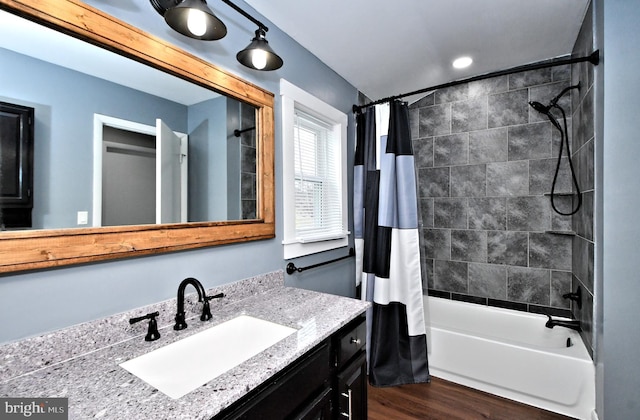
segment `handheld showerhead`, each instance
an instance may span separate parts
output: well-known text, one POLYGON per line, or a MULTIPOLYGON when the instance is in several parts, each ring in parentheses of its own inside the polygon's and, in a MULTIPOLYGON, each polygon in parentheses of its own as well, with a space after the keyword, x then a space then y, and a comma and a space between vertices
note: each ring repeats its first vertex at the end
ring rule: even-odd
POLYGON ((546 106, 539 102, 535 101, 529 101, 529 105, 537 111, 547 116, 550 121, 557 129, 562 130, 561 126, 555 118, 550 111, 553 106, 559 107, 557 105, 553 104, 546 106))
POLYGON ((546 106, 539 102, 535 101, 531 101, 530 100, 529 105, 537 111, 543 114, 548 115, 550 110, 550 106, 546 106))

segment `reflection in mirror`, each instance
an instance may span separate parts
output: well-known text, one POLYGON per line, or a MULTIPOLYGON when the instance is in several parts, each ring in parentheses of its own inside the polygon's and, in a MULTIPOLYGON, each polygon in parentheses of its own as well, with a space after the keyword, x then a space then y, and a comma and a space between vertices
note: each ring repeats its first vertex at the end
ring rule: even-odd
MULTIPOLYGON (((255 161, 255 219, 205 222, 91 227, 93 220, 89 211, 67 215, 72 224, 86 220, 88 227, 55 229, 28 229, 8 230, 0 234, 0 273, 43 269, 141 256, 275 238, 274 149, 274 95, 162 39, 145 32, 78 0, 59 0, 47 2, 40 0, 0 0, 1 9, 99 46, 160 70, 168 75, 173 75, 252 106, 256 124, 252 142, 245 141, 242 145, 255 143, 255 154, 246 161, 255 161)), ((96 161, 91 154, 92 146, 87 146, 85 138, 78 135, 92 125, 96 115, 127 119, 126 113, 116 115, 94 110, 88 120, 82 115, 61 135, 71 146, 52 146, 53 135, 39 146, 52 156, 45 164, 34 168, 49 177, 45 184, 61 189, 77 189, 93 182, 92 174, 76 174, 76 161, 82 159, 96 161), (54 164, 81 150, 85 155, 78 154, 58 173, 46 171, 54 164)), ((128 77, 124 80, 133 79, 138 70, 130 71, 125 67, 130 60, 113 67, 85 52, 85 63, 98 63, 97 67, 120 70, 128 77)), ((0 69, 0 86, 8 91, 0 95, 15 99, 14 91, 19 84, 13 82, 13 72, 6 73, 4 64, 0 69)), ((52 124, 61 115, 56 106, 42 106, 43 127, 52 130, 58 127, 52 124)), ((39 85, 44 89, 56 91, 55 100, 62 101, 70 93, 66 90, 57 90, 50 82, 39 85)), ((75 99, 86 105, 97 99, 96 92, 88 90, 75 99)), ((180 94, 184 89, 169 89, 169 85, 154 79, 149 85, 161 87, 165 93, 180 94)), ((117 99, 127 110, 138 108, 150 115, 155 110, 117 99)), ((43 190, 46 207, 55 202, 48 197, 57 195, 58 190, 43 190)), ((87 85, 81 80, 69 90, 82 91, 87 85)), ((207 166, 207 182, 210 187, 211 174, 217 167, 207 166)), ((67 53, 60 54, 57 41, 52 55, 66 57, 67 53)), ((143 123, 153 127, 156 123, 154 115, 143 123)), ((247 192, 253 189, 241 185, 235 189, 247 192)), ((198 154, 191 151, 190 168, 198 154)), ((228 139, 236 128, 227 126, 228 139)), ((70 208, 72 213, 78 208, 75 202, 70 208)), ((114 91, 118 92, 122 87, 111 85, 114 91)), ((9 40, 20 39, 12 33, 9 40)), ((45 214, 52 214, 51 209, 45 208, 45 214)), ((137 87, 148 94, 156 96, 147 90, 137 87)), ((27 86, 35 82, 28 79, 27 86)))
MULTIPOLYGON (((22 228, 42 229, 255 219, 257 215, 256 139, 257 107, 219 94, 147 66, 0 10, 0 102, 34 108, 33 171, 33 206, 30 225, 22 224, 22 228)), ((12 154, 3 140, 0 154, 4 160, 12 154)))

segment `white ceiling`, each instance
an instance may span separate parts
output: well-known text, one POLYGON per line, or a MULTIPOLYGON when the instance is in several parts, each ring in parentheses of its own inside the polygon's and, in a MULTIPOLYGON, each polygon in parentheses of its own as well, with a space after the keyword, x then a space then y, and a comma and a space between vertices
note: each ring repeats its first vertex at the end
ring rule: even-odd
MULTIPOLYGON (((590 0, 395 0, 244 0, 251 6, 319 58, 349 82, 373 100, 420 89, 454 80, 570 54, 590 0), (471 56, 475 62, 466 70, 455 70, 451 64, 454 59, 463 55, 471 56)), ((271 45, 277 53, 279 47, 271 41, 271 45)), ((287 56, 283 54, 286 66, 287 56)))

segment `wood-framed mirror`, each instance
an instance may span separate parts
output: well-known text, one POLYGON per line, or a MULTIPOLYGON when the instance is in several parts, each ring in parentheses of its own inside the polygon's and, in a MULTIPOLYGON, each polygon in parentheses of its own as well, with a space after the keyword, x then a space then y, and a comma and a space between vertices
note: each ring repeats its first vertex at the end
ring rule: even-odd
POLYGON ((273 94, 241 79, 167 42, 125 23, 78 0, 43 1, 39 0, 0 0, 0 8, 14 14, 122 55, 250 105, 256 108, 256 200, 256 219, 209 222, 157 224, 105 227, 7 231, 0 232, 0 273, 6 273, 47 268, 227 244, 275 237, 274 182, 274 135, 273 94))

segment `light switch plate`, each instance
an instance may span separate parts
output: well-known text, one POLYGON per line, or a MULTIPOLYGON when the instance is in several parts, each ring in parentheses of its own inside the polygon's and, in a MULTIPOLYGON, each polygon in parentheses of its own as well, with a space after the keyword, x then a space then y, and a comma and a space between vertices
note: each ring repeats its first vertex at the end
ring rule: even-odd
POLYGON ((80 225, 86 225, 88 222, 88 211, 78 211, 77 214, 77 224, 80 225))

